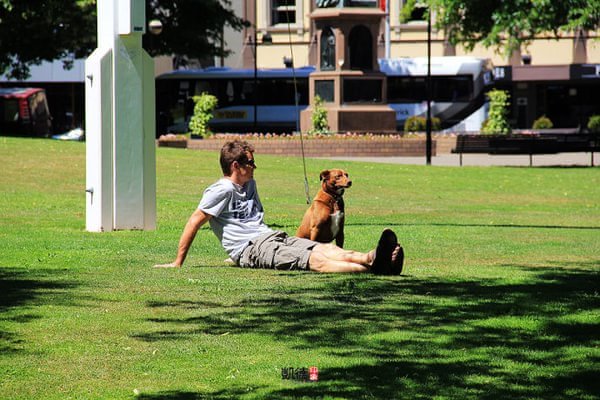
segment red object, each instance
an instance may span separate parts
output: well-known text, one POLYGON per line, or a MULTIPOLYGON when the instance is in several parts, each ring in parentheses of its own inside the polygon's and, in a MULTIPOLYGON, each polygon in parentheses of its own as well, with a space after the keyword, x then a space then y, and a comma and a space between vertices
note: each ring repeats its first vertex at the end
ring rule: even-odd
POLYGON ((314 367, 309 367, 309 380, 312 381, 318 381, 318 375, 319 373, 318 368, 313 366, 314 367))
POLYGON ((386 10, 386 0, 380 0, 379 5, 380 3, 380 9, 385 12, 386 10))

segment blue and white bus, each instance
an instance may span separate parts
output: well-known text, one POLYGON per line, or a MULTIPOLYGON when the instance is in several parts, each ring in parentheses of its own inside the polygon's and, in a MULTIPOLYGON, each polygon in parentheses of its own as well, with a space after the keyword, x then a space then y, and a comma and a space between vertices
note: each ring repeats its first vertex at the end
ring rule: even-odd
MULTIPOLYGON (((486 116, 485 107, 485 93, 493 83, 492 68, 487 60, 473 57, 431 57, 431 66, 432 116, 439 118, 443 128, 459 131, 478 131, 486 116)), ((401 130, 407 117, 418 115, 425 116, 427 111, 427 57, 413 58, 379 59, 380 70, 387 75, 387 99, 390 107, 396 111, 397 126, 401 130)))
MULTIPOLYGON (((194 106, 192 98, 206 91, 218 98, 218 106, 209 125, 214 132, 254 132, 289 133, 298 130, 299 113, 308 106, 308 78, 314 67, 271 69, 236 69, 221 67, 213 67, 205 69, 179 70, 158 76, 156 80, 157 134, 187 132, 194 106)), ((491 82, 491 71, 485 60, 468 57, 441 57, 432 59, 432 115, 441 119, 442 127, 447 128, 463 122, 470 115, 483 108, 486 85, 491 82)), ((388 104, 395 110, 398 130, 402 130, 406 119, 413 115, 426 115, 426 89, 427 62, 425 58, 380 59, 380 69, 388 76, 388 104)))
POLYGON ((258 69, 255 76, 254 69, 239 69, 212 67, 207 69, 179 70, 161 75, 156 79, 157 133, 165 133, 165 128, 172 132, 187 132, 187 126, 194 109, 193 96, 206 92, 216 96, 218 100, 218 108, 213 112, 214 118, 208 123, 213 132, 255 132, 288 133, 297 130, 296 123, 300 111, 308 106, 308 75, 314 71, 314 67, 276 69, 258 69), (254 90, 256 82, 257 90, 254 90))

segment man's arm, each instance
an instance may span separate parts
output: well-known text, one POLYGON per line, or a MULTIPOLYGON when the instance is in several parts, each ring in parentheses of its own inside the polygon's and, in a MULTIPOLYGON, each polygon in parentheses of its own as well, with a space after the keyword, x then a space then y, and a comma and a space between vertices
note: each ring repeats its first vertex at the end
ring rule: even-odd
POLYGON ((191 216, 187 222, 180 238, 176 260, 169 264, 162 264, 156 265, 153 267, 160 268, 181 267, 185 260, 189 249, 194 239, 197 232, 206 222, 210 220, 211 215, 205 213, 198 208, 191 216))

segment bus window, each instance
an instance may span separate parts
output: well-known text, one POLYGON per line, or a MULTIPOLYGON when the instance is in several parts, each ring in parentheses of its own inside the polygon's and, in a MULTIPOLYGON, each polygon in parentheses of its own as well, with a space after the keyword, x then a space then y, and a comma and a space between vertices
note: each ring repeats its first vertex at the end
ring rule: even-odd
POLYGON ((435 101, 446 102, 468 102, 471 98, 471 86, 472 78, 469 76, 451 76, 446 77, 433 77, 433 98, 435 101))
POLYGON ((226 89, 227 103, 233 103, 235 100, 235 95, 233 83, 232 81, 228 81, 227 84, 226 89))
POLYGON ((208 81, 204 80, 200 80, 196 81, 195 86, 194 95, 200 95, 205 92, 208 93, 212 93, 210 85, 208 81))
POLYGON ((254 103, 253 102, 254 96, 257 95, 254 90, 254 81, 249 80, 245 80, 241 82, 240 92, 240 96, 241 104, 249 105, 254 103))
POLYGON ((388 103, 414 103, 424 101, 427 99, 426 78, 417 77, 388 77, 388 103))

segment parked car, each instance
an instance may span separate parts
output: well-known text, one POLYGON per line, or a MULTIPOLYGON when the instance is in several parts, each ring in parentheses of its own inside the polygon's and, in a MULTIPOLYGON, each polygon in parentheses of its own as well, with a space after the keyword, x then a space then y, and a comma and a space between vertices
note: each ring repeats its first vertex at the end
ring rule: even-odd
POLYGON ((47 137, 51 134, 52 122, 45 91, 40 88, 0 88, 0 135, 9 135, 47 137))

